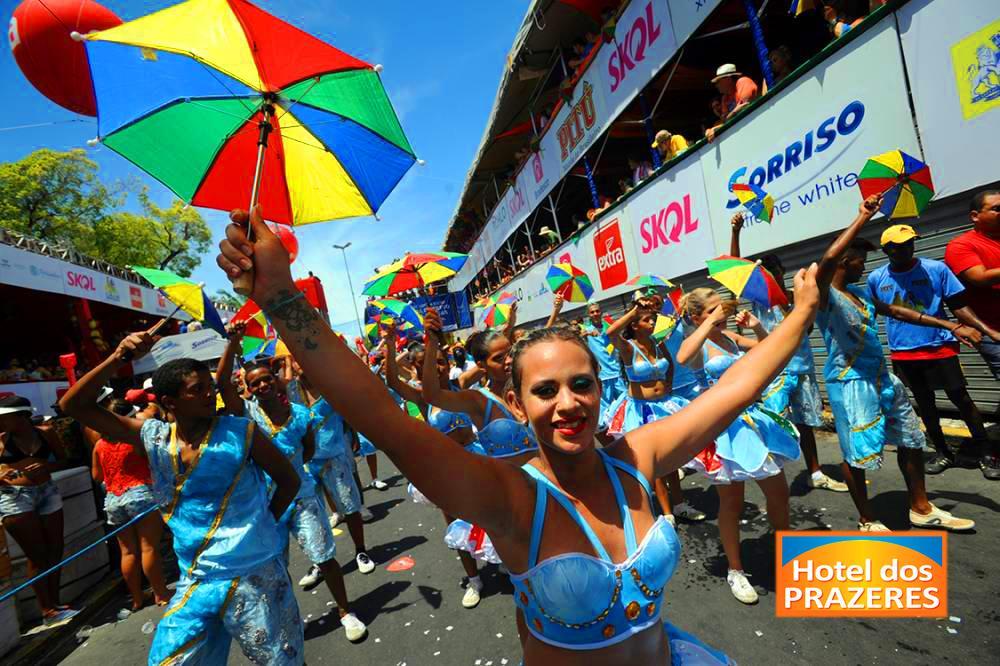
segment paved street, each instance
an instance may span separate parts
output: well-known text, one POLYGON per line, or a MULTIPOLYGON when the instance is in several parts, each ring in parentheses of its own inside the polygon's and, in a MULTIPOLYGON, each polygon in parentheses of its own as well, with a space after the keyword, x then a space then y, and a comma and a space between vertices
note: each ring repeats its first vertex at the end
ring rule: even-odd
MULTIPOLYGON (((681 565, 667 589, 666 615, 676 624, 724 650, 742 664, 874 664, 993 664, 1000 649, 1000 580, 988 563, 997 559, 1000 529, 1000 484, 985 481, 978 470, 957 469, 927 480, 934 503, 978 522, 977 533, 950 538, 949 620, 779 620, 774 617, 772 540, 766 536, 766 521, 758 509, 764 498, 756 488, 748 489, 744 531, 745 564, 762 599, 754 608, 740 605, 728 592, 715 521, 718 502, 701 475, 683 480, 690 502, 710 514, 709 522, 679 527, 684 549, 681 565)), ((298 592, 301 612, 306 621, 306 652, 308 664, 436 665, 513 666, 521 659, 508 583, 492 566, 485 574, 486 588, 481 605, 472 611, 461 608, 460 563, 442 544, 443 520, 439 513, 406 500, 405 483, 384 457, 380 465, 393 487, 384 492, 366 490, 365 499, 377 519, 366 527, 370 553, 381 566, 366 577, 354 570, 352 544, 345 530, 337 536, 339 561, 347 563, 347 585, 359 616, 369 624, 370 634, 360 645, 349 645, 329 606, 331 598, 324 585, 310 592, 298 592), (401 555, 410 555, 416 562, 414 569, 390 574, 384 566, 401 555)), ((142 664, 153 635, 143 633, 143 624, 156 623, 162 611, 147 609, 123 622, 101 625, 62 662, 68 664, 142 664)), ((799 529, 855 529, 852 506, 848 495, 807 489, 801 463, 788 470, 792 486, 792 526, 799 529)), ((905 490, 892 453, 883 471, 871 475, 870 491, 876 510, 890 528, 906 529, 905 490)), ((838 451, 833 435, 821 433, 820 460, 834 461, 838 451)), ((297 581, 307 568, 301 553, 293 545, 292 576, 297 581)), ((247 663, 234 645, 229 664, 247 663)), ((105 621, 112 619, 119 604, 104 613, 105 621)), ((839 475, 831 464, 826 471, 839 475)))

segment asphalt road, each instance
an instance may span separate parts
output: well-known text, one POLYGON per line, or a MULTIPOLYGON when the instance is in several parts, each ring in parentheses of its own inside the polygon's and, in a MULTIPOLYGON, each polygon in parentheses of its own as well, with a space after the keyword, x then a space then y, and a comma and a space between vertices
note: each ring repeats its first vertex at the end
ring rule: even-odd
MULTIPOLYGON (((992 569, 1000 550, 1000 483, 985 481, 978 470, 954 469, 927 481, 932 500, 941 507, 977 521, 977 531, 949 539, 949 619, 777 619, 774 615, 773 540, 767 534, 762 495, 756 487, 748 488, 743 525, 744 563, 762 599, 750 608, 737 602, 728 591, 716 524, 717 497, 700 474, 683 481, 690 502, 710 515, 706 523, 680 525, 684 556, 666 591, 665 617, 727 653, 742 664, 995 664, 1000 648, 1000 577, 992 569)), ((365 501, 377 519, 365 527, 370 552, 379 566, 370 576, 358 573, 353 563, 353 546, 345 529, 337 536, 338 560, 345 565, 347 587, 359 616, 369 625, 369 636, 359 645, 348 644, 331 608, 331 598, 325 586, 297 593, 305 627, 307 663, 347 663, 359 665, 429 665, 515 666, 520 661, 510 584, 493 566, 484 571, 484 598, 477 609, 462 609, 461 563, 442 543, 443 519, 439 512, 407 501, 404 481, 383 456, 380 467, 392 486, 387 491, 366 490, 365 501), (416 561, 413 569, 392 573, 385 566, 404 554, 416 561)), ((104 620, 61 663, 118 665, 143 663, 153 636, 142 628, 152 629, 163 611, 149 607, 123 622, 113 622, 116 604, 103 613, 104 620)), ((854 529, 856 518, 848 495, 808 489, 801 462, 790 467, 792 526, 797 529, 854 529)), ((880 517, 891 529, 907 529, 905 486, 890 452, 883 470, 870 475, 870 495, 880 517)), ((821 461, 836 461, 838 450, 833 435, 819 432, 821 461)), ((308 568, 302 554, 292 546, 291 574, 295 582, 308 568)), ((247 664, 234 643, 229 664, 247 664)), ((832 464, 826 471, 838 474, 832 464)))

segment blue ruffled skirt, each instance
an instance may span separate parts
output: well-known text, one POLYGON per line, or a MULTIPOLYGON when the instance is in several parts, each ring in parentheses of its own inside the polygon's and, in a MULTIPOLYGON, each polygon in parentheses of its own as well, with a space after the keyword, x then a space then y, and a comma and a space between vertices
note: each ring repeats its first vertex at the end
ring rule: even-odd
POLYGON ((764 479, 778 474, 786 463, 798 459, 801 454, 798 431, 789 420, 756 404, 746 409, 716 440, 693 459, 692 463, 707 476, 713 484, 723 485, 735 482, 764 479))
POLYGON ((693 635, 679 629, 668 621, 664 621, 663 625, 669 641, 671 653, 671 666, 735 666, 736 662, 729 658, 725 653, 710 647, 693 635))
POLYGON ((679 396, 673 395, 651 400, 637 399, 625 392, 614 401, 603 414, 601 421, 602 426, 606 426, 609 435, 621 435, 636 429, 646 424, 674 414, 687 405, 689 401, 679 396))

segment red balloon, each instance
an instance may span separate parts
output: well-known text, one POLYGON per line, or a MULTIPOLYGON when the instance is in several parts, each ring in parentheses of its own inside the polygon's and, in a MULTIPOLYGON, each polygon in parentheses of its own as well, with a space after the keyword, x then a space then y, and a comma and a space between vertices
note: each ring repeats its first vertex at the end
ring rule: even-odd
POLYGON ((294 262, 297 256, 298 248, 298 243, 297 238, 290 226, 283 225, 271 222, 268 222, 267 225, 272 231, 277 236, 288 253, 290 263, 294 262))
POLYGON ((9 23, 8 40, 13 55, 25 77, 44 95, 59 105, 81 114, 96 116, 96 107, 89 67, 83 42, 72 39, 71 33, 75 31, 82 35, 116 26, 123 22, 113 12, 91 0, 24 0, 14 11, 9 23))

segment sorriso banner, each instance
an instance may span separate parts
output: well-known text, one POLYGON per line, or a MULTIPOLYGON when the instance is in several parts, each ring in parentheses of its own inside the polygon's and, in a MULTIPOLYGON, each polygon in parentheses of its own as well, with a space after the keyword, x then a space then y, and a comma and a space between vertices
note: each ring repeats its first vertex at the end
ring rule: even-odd
POLYGON ((703 149, 700 156, 717 250, 727 251, 730 217, 741 207, 729 191, 730 181, 749 182, 765 189, 776 201, 771 225, 749 220, 743 234, 743 252, 751 255, 843 228, 853 219, 861 200, 856 176, 869 157, 898 148, 920 159, 921 155, 909 105, 901 56, 893 16, 887 16, 877 25, 750 116, 730 129, 715 143, 703 149))

